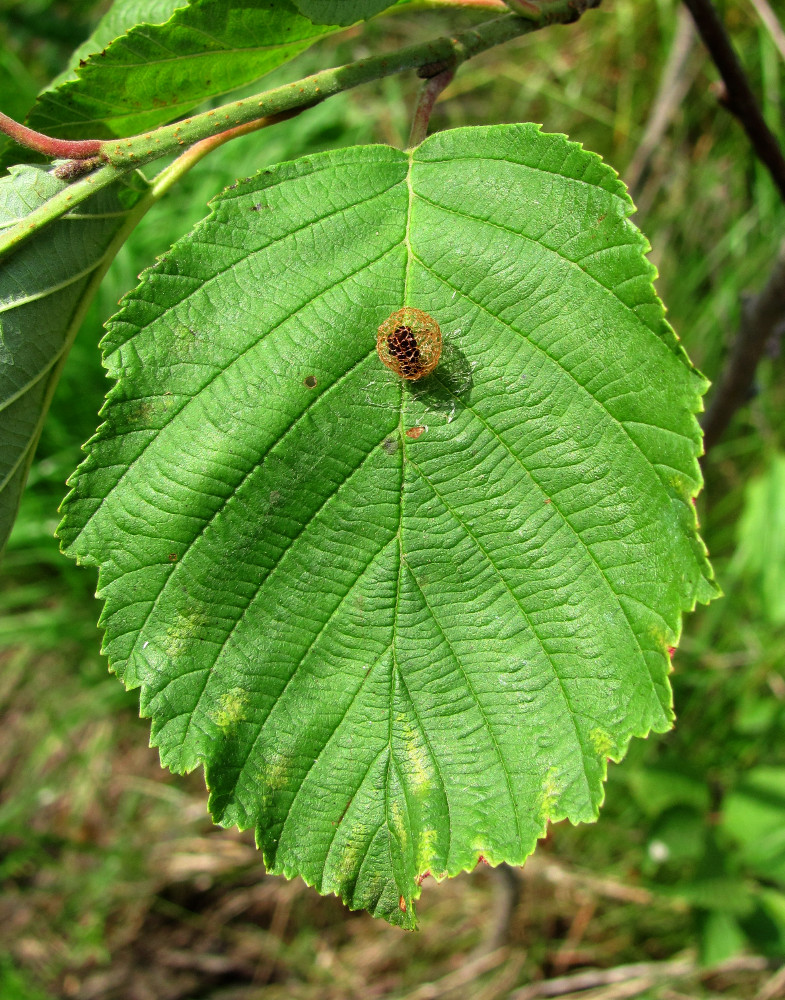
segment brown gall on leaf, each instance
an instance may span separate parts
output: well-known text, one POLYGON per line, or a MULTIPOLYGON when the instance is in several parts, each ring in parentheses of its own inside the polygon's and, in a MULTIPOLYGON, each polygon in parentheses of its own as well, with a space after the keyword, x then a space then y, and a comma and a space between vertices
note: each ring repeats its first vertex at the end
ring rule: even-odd
POLYGON ((407 307, 392 314, 379 326, 377 338, 377 352, 382 363, 402 378, 414 381, 429 375, 437 367, 442 347, 442 336, 438 324, 429 314, 417 309, 407 307))

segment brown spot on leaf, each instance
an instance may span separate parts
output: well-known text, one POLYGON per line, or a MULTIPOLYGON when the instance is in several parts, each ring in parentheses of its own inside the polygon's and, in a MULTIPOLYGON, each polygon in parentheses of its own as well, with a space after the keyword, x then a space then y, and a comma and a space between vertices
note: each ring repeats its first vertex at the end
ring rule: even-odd
POLYGON ((178 556, 176 552, 171 552, 168 556, 168 560, 172 563, 176 562, 178 560, 178 556))
POLYGON ((406 912, 407 908, 406 900, 402 894, 399 899, 399 907, 402 912, 406 912))
POLYGON ((304 380, 304 384, 307 388, 312 389, 317 386, 317 378, 313 375, 308 375, 304 380))
POLYGON ((416 425, 406 430, 406 436, 414 440, 418 439, 422 435, 426 429, 424 425, 416 425))

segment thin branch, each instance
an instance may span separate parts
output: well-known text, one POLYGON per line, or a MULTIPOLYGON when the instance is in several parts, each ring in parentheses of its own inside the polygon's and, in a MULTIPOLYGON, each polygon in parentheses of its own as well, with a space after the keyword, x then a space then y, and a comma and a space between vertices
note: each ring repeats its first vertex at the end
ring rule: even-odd
POLYGON ((691 83, 691 75, 686 72, 688 61, 695 42, 695 32, 689 16, 683 8, 679 8, 675 36, 661 76, 660 82, 642 138, 624 174, 625 182, 634 193, 645 172, 652 155, 659 146, 674 116, 680 107, 691 83))
POLYGON ((744 129, 757 156, 768 170, 784 201, 785 197, 785 158, 777 139, 767 125, 741 63, 738 59, 720 18, 710 0, 684 0, 704 43, 722 78, 725 88, 722 102, 739 121, 744 129))
POLYGON ((460 967, 437 980, 425 983, 406 995, 404 1000, 438 1000, 445 995, 460 990, 463 996, 471 995, 470 987, 475 988, 477 979, 489 971, 493 970, 509 959, 509 951, 505 948, 501 948, 493 952, 480 955, 466 962, 460 967))
POLYGON ((704 434, 704 446, 706 453, 718 442, 737 410, 749 400, 757 367, 769 344, 777 334, 785 335, 785 243, 783 243, 773 270, 766 285, 761 292, 744 305, 740 328, 722 373, 718 380, 703 424, 704 434))
POLYGON ((638 992, 626 993, 593 993, 586 996, 627 997, 640 996, 645 989, 657 982, 682 979, 694 976, 700 980, 705 980, 716 974, 740 971, 762 971, 771 966, 765 957, 753 955, 740 955, 712 967, 701 967, 690 955, 670 960, 638 963, 606 969, 589 969, 570 975, 546 980, 526 986, 509 994, 509 1000, 536 1000, 540 998, 573 997, 587 990, 645 981, 646 985, 638 987, 638 992))
POLYGON ((329 97, 360 85, 409 70, 435 66, 454 68, 462 62, 488 49, 556 22, 573 23, 587 10, 597 8, 602 0, 540 0, 540 20, 528 20, 512 15, 499 17, 458 33, 318 73, 295 82, 209 111, 137 136, 103 142, 99 149, 110 165, 76 181, 0 236, 0 255, 23 242, 38 230, 126 172, 210 137, 264 118, 268 119, 315 105, 329 97))
POLYGON ((696 963, 691 957, 662 962, 647 962, 630 964, 607 969, 592 969, 535 983, 513 992, 510 996, 510 1000, 536 1000, 540 998, 557 997, 584 990, 642 979, 663 979, 680 978, 693 974, 697 967, 696 963))
POLYGON ((414 115, 408 144, 408 148, 412 148, 420 144, 427 136, 429 122, 433 108, 439 96, 454 78, 455 68, 449 68, 426 79, 421 87, 414 115))
POLYGON ((50 157, 76 160, 94 157, 101 152, 102 140, 88 140, 76 141, 57 139, 35 131, 15 121, 0 111, 0 131, 6 134, 19 144, 50 157))
POLYGON ((782 967, 769 979, 763 985, 755 996, 754 1000, 776 1000, 776 998, 782 997, 785 992, 785 967, 782 967))
MULTIPOLYGON (((430 66, 453 67, 482 52, 544 26, 544 22, 526 21, 513 15, 496 18, 460 32, 403 48, 397 51, 370 57, 340 67, 324 70, 300 80, 183 120, 137 136, 105 143, 102 150, 109 162, 120 167, 130 165, 139 166, 214 134, 264 116, 276 115, 300 107, 316 105, 329 97, 379 79, 430 66)), ((574 3, 582 9, 599 6, 599 0, 558 0, 564 22, 576 19, 574 3)), ((541 0, 550 9, 554 0, 541 0)))
POLYGON ((169 190, 179 179, 209 153, 235 138, 251 133, 297 116, 303 112, 306 108, 299 108, 276 116, 266 117, 225 131, 197 142, 157 175, 152 182, 152 191, 156 200, 169 190))

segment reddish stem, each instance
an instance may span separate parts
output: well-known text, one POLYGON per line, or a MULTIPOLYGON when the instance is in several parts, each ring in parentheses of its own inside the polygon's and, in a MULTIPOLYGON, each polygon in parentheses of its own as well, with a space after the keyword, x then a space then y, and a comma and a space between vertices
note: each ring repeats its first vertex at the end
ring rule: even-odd
POLYGON ((102 140, 87 140, 77 141, 56 139, 30 129, 0 112, 0 130, 22 145, 50 157, 69 159, 85 159, 101 154, 102 140))
POLYGON ((446 68, 427 79, 421 88, 413 120, 409 141, 409 148, 419 145, 426 137, 431 114, 438 97, 454 78, 455 68, 446 68))

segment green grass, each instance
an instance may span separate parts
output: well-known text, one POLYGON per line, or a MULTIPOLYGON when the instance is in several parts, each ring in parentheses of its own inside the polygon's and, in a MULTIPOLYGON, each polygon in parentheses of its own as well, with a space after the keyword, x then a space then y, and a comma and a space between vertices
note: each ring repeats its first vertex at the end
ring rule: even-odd
MULTIPOLYGON (((4 927, 0 996, 28 1000, 49 996, 125 997, 153 982, 159 997, 311 997, 398 996, 464 963, 489 929, 501 891, 487 869, 424 892, 421 935, 406 936, 296 884, 266 878, 248 837, 210 827, 200 776, 175 780, 160 771, 134 700, 108 672, 99 651, 94 575, 59 556, 53 536, 65 478, 80 460, 79 445, 92 434, 106 383, 98 356, 101 325, 139 273, 204 214, 206 203, 220 188, 273 162, 332 147, 371 141, 405 143, 416 81, 396 78, 338 98, 272 130, 240 139, 207 158, 146 218, 118 256, 87 318, 65 371, 47 423, 0 582, 0 711, 3 728, 0 743, 0 926, 4 927)), ((568 875, 561 886, 526 868, 523 895, 510 923, 510 952, 459 996, 497 996, 532 979, 594 965, 669 958, 688 947, 721 956, 724 937, 706 928, 713 910, 687 901, 709 865, 760 893, 761 883, 717 829, 724 796, 757 764, 785 766, 785 634, 761 615, 761 598, 733 558, 746 483, 784 443, 782 360, 772 359, 759 371, 759 391, 709 458, 700 515, 725 598, 690 616, 673 665, 677 728, 665 737, 635 742, 624 764, 611 767, 606 804, 598 826, 556 827, 538 853, 541 865, 558 864, 568 875), (655 767, 692 776, 706 803, 675 801, 656 809, 646 785, 655 767), (652 894, 647 905, 624 902, 585 884, 585 873, 613 885, 642 887, 652 894), (670 842, 671 856, 661 861, 652 843, 670 842)), ((636 220, 653 244, 661 295, 692 359, 714 379, 738 324, 742 296, 762 285, 785 227, 785 211, 768 176, 754 160, 738 124, 718 106, 709 88, 716 75, 697 42, 686 65, 692 84, 653 155, 636 195, 641 208, 636 220)), ((433 115, 433 129, 500 121, 535 120, 596 150, 623 174, 641 140, 661 71, 674 42, 676 0, 616 0, 574 26, 546 30, 464 66, 433 115)), ((61 13, 49 24, 49 3, 39 0, 1 26, 0 89, 5 104, 4 74, 15 81, 14 99, 21 106, 89 25, 77 17, 64 40, 61 13)), ((279 75, 279 79, 437 33, 448 24, 469 24, 475 15, 410 10, 321 44, 279 75)), ((727 0, 725 14, 771 126, 781 128, 785 67, 747 0, 727 0)), ((762 976, 744 972, 675 984, 671 995, 752 997, 762 976)), ((771 941, 751 924, 750 948, 771 948, 771 941)))

